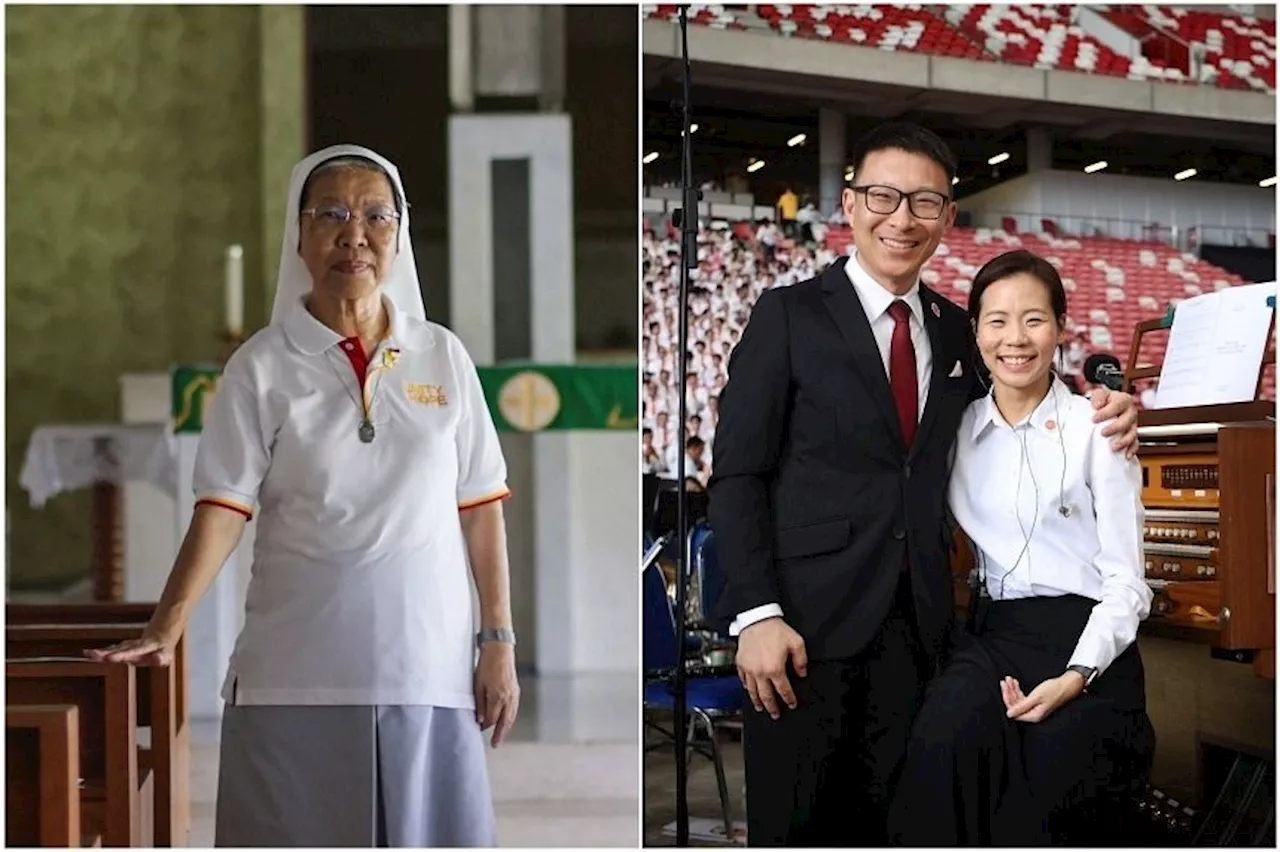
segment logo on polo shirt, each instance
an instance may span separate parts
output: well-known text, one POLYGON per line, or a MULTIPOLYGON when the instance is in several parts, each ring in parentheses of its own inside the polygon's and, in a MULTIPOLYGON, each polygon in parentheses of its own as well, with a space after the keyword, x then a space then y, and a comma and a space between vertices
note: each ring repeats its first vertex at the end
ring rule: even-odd
POLYGON ((408 399, 416 403, 428 406, 448 406, 448 400, 444 387, 440 385, 413 383, 405 383, 405 389, 408 399))

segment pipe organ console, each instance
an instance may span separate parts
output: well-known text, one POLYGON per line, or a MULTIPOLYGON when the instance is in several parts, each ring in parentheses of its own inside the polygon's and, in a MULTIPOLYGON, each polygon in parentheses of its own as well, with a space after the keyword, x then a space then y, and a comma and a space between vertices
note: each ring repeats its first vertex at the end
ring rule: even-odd
POLYGON ((1143 412, 1139 428, 1144 508, 1144 565, 1147 582, 1155 595, 1148 623, 1180 629, 1180 635, 1230 652, 1275 652, 1274 505, 1275 443, 1274 406, 1262 403, 1228 412, 1212 406, 1168 412, 1143 412), (1199 422, 1175 422, 1193 417, 1199 422))

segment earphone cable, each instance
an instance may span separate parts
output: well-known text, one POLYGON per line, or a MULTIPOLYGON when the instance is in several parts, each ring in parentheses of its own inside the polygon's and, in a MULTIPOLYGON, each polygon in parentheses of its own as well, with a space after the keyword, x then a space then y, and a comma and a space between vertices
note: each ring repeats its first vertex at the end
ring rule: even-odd
POLYGON ((1005 570, 1000 579, 1000 599, 1004 600, 1004 585, 1007 578, 1016 568, 1025 553, 1028 559, 1028 576, 1031 570, 1031 559, 1029 551, 1030 542, 1038 522, 1039 504, 1038 484, 1035 479, 1027 448, 1025 434, 1026 425, 1014 428, 1016 433, 1020 427, 1025 431, 1018 432, 1021 449, 1019 472, 1015 493, 1014 508, 1015 518, 1024 537, 1024 544, 1014 561, 1013 566, 1005 570), (1032 483, 1034 498, 1033 516, 1029 532, 1023 525, 1019 509, 1022 474, 1025 465, 1032 483))

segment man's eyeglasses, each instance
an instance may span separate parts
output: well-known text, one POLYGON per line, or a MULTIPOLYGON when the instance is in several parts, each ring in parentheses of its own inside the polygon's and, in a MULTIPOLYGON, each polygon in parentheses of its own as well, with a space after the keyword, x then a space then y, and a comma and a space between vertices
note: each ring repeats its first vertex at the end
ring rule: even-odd
POLYGON ((392 208, 384 205, 376 205, 367 209, 362 213, 357 213, 342 205, 326 205, 300 211, 300 216, 310 216, 317 226, 327 229, 339 229, 354 219, 365 223, 369 230, 380 233, 390 233, 396 230, 400 214, 392 208))
POLYGON ((893 187, 880 185, 853 186, 853 191, 864 195, 867 207, 870 211, 879 215, 891 215, 898 209, 904 197, 908 200, 909 210, 914 217, 926 220, 936 220, 942 215, 949 200, 948 196, 929 190, 921 190, 911 193, 905 193, 893 187))

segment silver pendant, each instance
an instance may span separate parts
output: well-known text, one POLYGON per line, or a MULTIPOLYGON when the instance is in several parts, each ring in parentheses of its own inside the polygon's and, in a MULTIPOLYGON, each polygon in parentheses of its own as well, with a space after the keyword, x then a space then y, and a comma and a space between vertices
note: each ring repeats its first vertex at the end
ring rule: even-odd
POLYGON ((375 430, 373 425, 369 420, 365 419, 360 424, 358 431, 358 435, 361 442, 368 444, 374 440, 375 436, 375 430))

